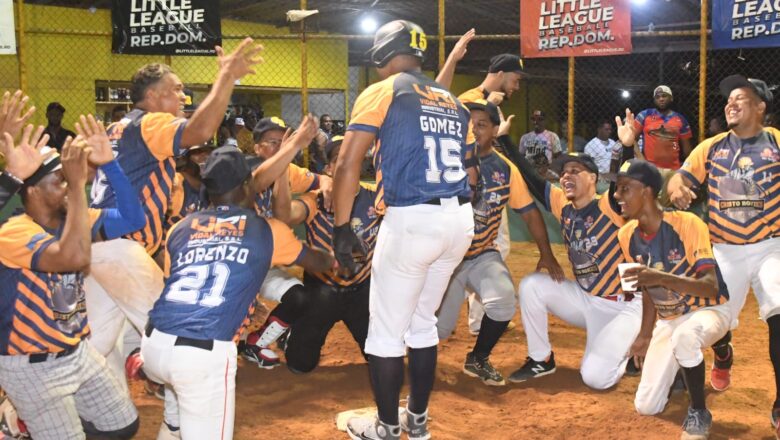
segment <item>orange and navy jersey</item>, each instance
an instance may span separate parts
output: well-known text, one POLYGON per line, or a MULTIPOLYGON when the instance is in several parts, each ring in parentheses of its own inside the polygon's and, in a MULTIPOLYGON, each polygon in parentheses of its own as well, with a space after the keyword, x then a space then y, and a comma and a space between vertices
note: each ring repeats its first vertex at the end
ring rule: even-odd
POLYGON ((181 173, 176 173, 173 186, 171 192, 171 201, 168 212, 166 215, 165 230, 167 230, 187 215, 205 208, 208 204, 206 200, 201 196, 201 191, 191 186, 181 173))
MULTIPOLYGON (((315 174, 308 170, 291 163, 289 166, 288 176, 292 193, 299 194, 315 190, 319 185, 319 175, 315 174)), ((262 192, 254 194, 254 208, 258 215, 268 218, 273 218, 272 205, 272 186, 270 186, 262 192)))
POLYGON ((411 71, 393 75, 368 87, 356 100, 348 130, 369 132, 376 135, 376 145, 374 149, 374 163, 378 188, 377 211, 382 215, 386 206, 409 206, 424 203, 433 199, 460 196, 470 196, 467 173, 464 167, 465 159, 473 147, 474 139, 469 127, 469 113, 449 91, 420 72, 411 71))
POLYGON ((690 127, 685 117, 679 113, 671 110, 669 114, 663 114, 654 108, 641 111, 635 118, 635 130, 641 133, 643 144, 643 153, 648 161, 661 168, 680 169, 680 139, 689 139, 693 136, 690 127))
MULTIPOLYGON (((351 228, 362 241, 367 252, 366 263, 359 272, 350 277, 344 277, 333 270, 320 273, 304 273, 304 282, 312 278, 317 281, 335 287, 346 287, 362 283, 370 277, 372 260, 381 218, 376 212, 374 205, 377 194, 374 186, 362 183, 355 198, 350 221, 351 228)), ((307 215, 305 222, 307 245, 333 252, 332 244, 333 226, 334 219, 333 213, 326 210, 322 196, 319 192, 312 192, 302 195, 296 202, 303 203, 306 209, 307 215)))
POLYGON ((731 132, 721 134, 704 141, 695 148, 678 172, 698 186, 706 183, 708 189, 709 227, 712 243, 749 244, 780 236, 780 131, 773 128, 765 128, 758 136, 748 139, 740 139, 731 132))
MULTIPOLYGON (((135 108, 120 121, 109 126, 107 131, 112 143, 117 160, 141 199, 147 221, 145 227, 125 237, 142 243, 149 254, 153 254, 161 243, 165 226, 165 216, 168 210, 175 171, 174 157, 179 154, 181 138, 187 121, 167 113, 150 113, 135 108)), ((106 178, 99 170, 93 185, 92 206, 96 208, 104 208, 115 206, 114 195, 109 186, 106 178)))
MULTIPOLYGON (((4 286, 0 301, 0 355, 23 355, 37 353, 56 353, 75 346, 89 333, 82 273, 52 273, 40 271, 38 265, 39 259, 48 246, 58 241, 61 231, 50 231, 35 223, 31 217, 24 214, 10 218, 0 229, 0 285, 4 286)), ((102 225, 103 211, 90 208, 89 214, 93 237, 97 236, 102 225)))
POLYGON ((537 208, 517 167, 497 151, 493 151, 486 156, 480 158, 480 184, 477 190, 477 196, 472 204, 474 212, 475 233, 470 247, 465 255, 465 259, 472 259, 488 251, 498 251, 496 240, 503 210, 506 205, 521 214, 537 208))
POLYGON ((547 209, 559 220, 564 241, 576 280, 582 289, 595 296, 605 297, 621 293, 618 265, 626 261, 620 249, 618 239, 618 231, 626 223, 619 213, 615 211, 607 194, 599 195, 585 207, 577 209, 567 199, 562 189, 546 183, 545 204, 547 209))
POLYGON ((725 303, 730 297, 713 255, 707 228, 704 222, 692 213, 677 211, 665 211, 660 228, 652 237, 645 236, 639 228, 637 220, 628 221, 619 231, 620 246, 627 261, 640 263, 657 270, 684 277, 695 278, 696 274, 715 267, 719 290, 716 298, 704 298, 697 296, 695 292, 677 292, 658 286, 647 288, 646 292, 651 296, 661 319, 672 319, 701 308, 725 303))
POLYGON ((188 215, 169 231, 164 250, 165 288, 148 316, 156 329, 170 334, 197 339, 232 341, 251 313, 258 292, 270 267, 274 265, 287 265, 296 263, 304 254, 304 248, 287 226, 276 220, 259 217, 253 210, 231 206, 219 206, 188 215))
POLYGON ((482 85, 476 87, 465 92, 458 96, 458 99, 464 104, 481 100, 486 100, 490 94, 482 85))

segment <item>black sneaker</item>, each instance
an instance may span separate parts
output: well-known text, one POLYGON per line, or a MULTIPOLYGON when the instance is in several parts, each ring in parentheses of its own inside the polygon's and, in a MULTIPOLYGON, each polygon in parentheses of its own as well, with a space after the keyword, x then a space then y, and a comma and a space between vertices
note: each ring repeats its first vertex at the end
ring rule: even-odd
POLYGON ((506 385, 504 378, 499 371, 498 371, 493 367, 488 358, 480 359, 472 352, 468 353, 464 364, 463 371, 466 374, 472 377, 480 378, 485 384, 495 386, 501 386, 506 385))
POLYGON ((259 368, 268 369, 272 369, 281 363, 279 357, 271 350, 267 348, 262 348, 255 345, 244 344, 244 345, 240 347, 239 355, 246 360, 256 364, 259 368))
POLYGON ((290 327, 277 339, 276 344, 278 349, 283 352, 286 352, 286 350, 291 332, 291 331, 290 327))
POLYGON ((536 378, 551 374, 556 371, 556 367, 554 357, 554 353, 551 352, 549 361, 544 361, 538 362, 529 357, 527 357, 524 365, 519 369, 511 374, 508 379, 510 382, 517 383, 525 382, 530 379, 536 378))
POLYGON ((712 414, 706 409, 694 409, 689 407, 686 418, 682 425, 683 432, 681 435, 681 440, 704 440, 708 438, 710 429, 712 425, 712 414))

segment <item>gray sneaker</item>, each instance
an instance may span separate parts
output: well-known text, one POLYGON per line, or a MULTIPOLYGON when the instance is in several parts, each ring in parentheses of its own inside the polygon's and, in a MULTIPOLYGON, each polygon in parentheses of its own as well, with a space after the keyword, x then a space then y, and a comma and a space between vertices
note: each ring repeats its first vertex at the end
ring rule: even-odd
POLYGON ((472 352, 467 354, 463 369, 463 372, 469 376, 479 378, 487 385, 500 386, 504 386, 506 383, 504 378, 499 371, 493 367, 488 358, 480 359, 472 352))
POLYGON ((383 423, 376 417, 354 417, 348 420, 347 425, 347 432, 351 439, 356 440, 400 440, 401 430, 399 425, 394 426, 383 423))
POLYGON ((712 425, 712 416, 708 409, 694 409, 689 406, 687 416, 682 425, 683 431, 681 435, 681 440, 705 440, 708 438, 710 429, 712 425))
POLYGON ((409 440, 427 440, 431 439, 431 435, 427 427, 428 419, 428 411, 426 410, 424 414, 419 415, 411 412, 406 408, 401 408, 399 411, 399 420, 401 429, 407 433, 409 440))

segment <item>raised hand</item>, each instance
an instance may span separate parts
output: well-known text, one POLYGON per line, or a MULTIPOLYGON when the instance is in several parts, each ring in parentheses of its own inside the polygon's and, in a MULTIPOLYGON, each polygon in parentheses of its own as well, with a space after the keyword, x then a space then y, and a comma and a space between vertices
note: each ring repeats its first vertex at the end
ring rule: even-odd
POLYGON ((617 128, 618 137, 622 145, 627 146, 632 146, 634 143, 636 138, 636 134, 634 129, 635 119, 634 115, 630 109, 626 108, 625 115, 625 119, 621 119, 619 115, 615 117, 615 121, 617 128))
POLYGON ((88 158, 92 150, 81 136, 78 136, 74 139, 69 137, 65 140, 61 154, 62 172, 64 178, 68 185, 69 189, 76 188, 84 189, 88 176, 88 158))
POLYGON ((297 130, 291 135, 290 140, 294 142, 301 148, 309 145, 317 134, 318 132, 318 128, 316 120, 312 114, 307 114, 303 119, 297 130))
POLYGON ((24 125, 34 113, 36 109, 34 106, 29 108, 25 113, 24 110, 30 98, 23 94, 21 90, 17 90, 12 96, 7 90, 3 95, 0 105, 0 132, 6 132, 10 134, 13 139, 16 139, 20 133, 24 125))
POLYGON ((509 134, 511 127, 512 120, 514 119, 515 115, 510 115, 504 119, 502 112, 499 111, 499 115, 501 120, 498 130, 497 136, 500 137, 509 134))
POLYGON ((459 40, 458 40, 450 54, 450 57, 455 61, 461 61, 467 52, 467 47, 470 41, 474 39, 476 33, 474 27, 462 35, 459 40))
POLYGON ((216 46, 215 48, 218 58, 219 65, 221 70, 229 74, 234 80, 238 80, 249 74, 256 74, 255 67, 265 61, 259 54, 264 50, 263 46, 259 44, 254 44, 253 38, 245 38, 234 51, 226 55, 222 47, 216 46))
POLYGON ((33 125, 29 124, 24 130, 17 145, 14 147, 14 138, 12 134, 4 131, 2 139, 0 139, 0 152, 4 156, 6 164, 6 171, 16 177, 23 180, 31 176, 41 165, 47 157, 54 153, 54 150, 45 155, 41 153, 41 149, 45 146, 49 139, 48 135, 42 135, 45 127, 39 126, 33 133, 33 125), (39 141, 35 144, 35 140, 39 141))
POLYGON ((86 116, 81 115, 78 122, 75 125, 76 132, 80 138, 86 141, 87 145, 91 148, 91 152, 89 156, 89 162, 95 166, 100 166, 106 164, 114 159, 114 153, 104 125, 102 121, 97 121, 91 114, 86 116))
MULTIPOLYGON (((487 100, 488 101, 498 106, 503 102, 505 95, 503 92, 500 92, 494 91, 489 93, 487 100)), ((503 75, 503 72, 498 72, 498 75, 503 75)))

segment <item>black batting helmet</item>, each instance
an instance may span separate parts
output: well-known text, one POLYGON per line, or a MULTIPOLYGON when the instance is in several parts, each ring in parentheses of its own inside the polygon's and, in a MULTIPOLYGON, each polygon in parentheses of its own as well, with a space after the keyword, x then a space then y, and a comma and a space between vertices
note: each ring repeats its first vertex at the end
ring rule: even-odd
POLYGON ((367 53, 370 63, 376 67, 384 67, 394 56, 403 54, 410 55, 417 57, 422 61, 424 58, 427 45, 426 35, 420 26, 409 21, 403 20, 396 20, 385 24, 376 31, 373 47, 367 53))

